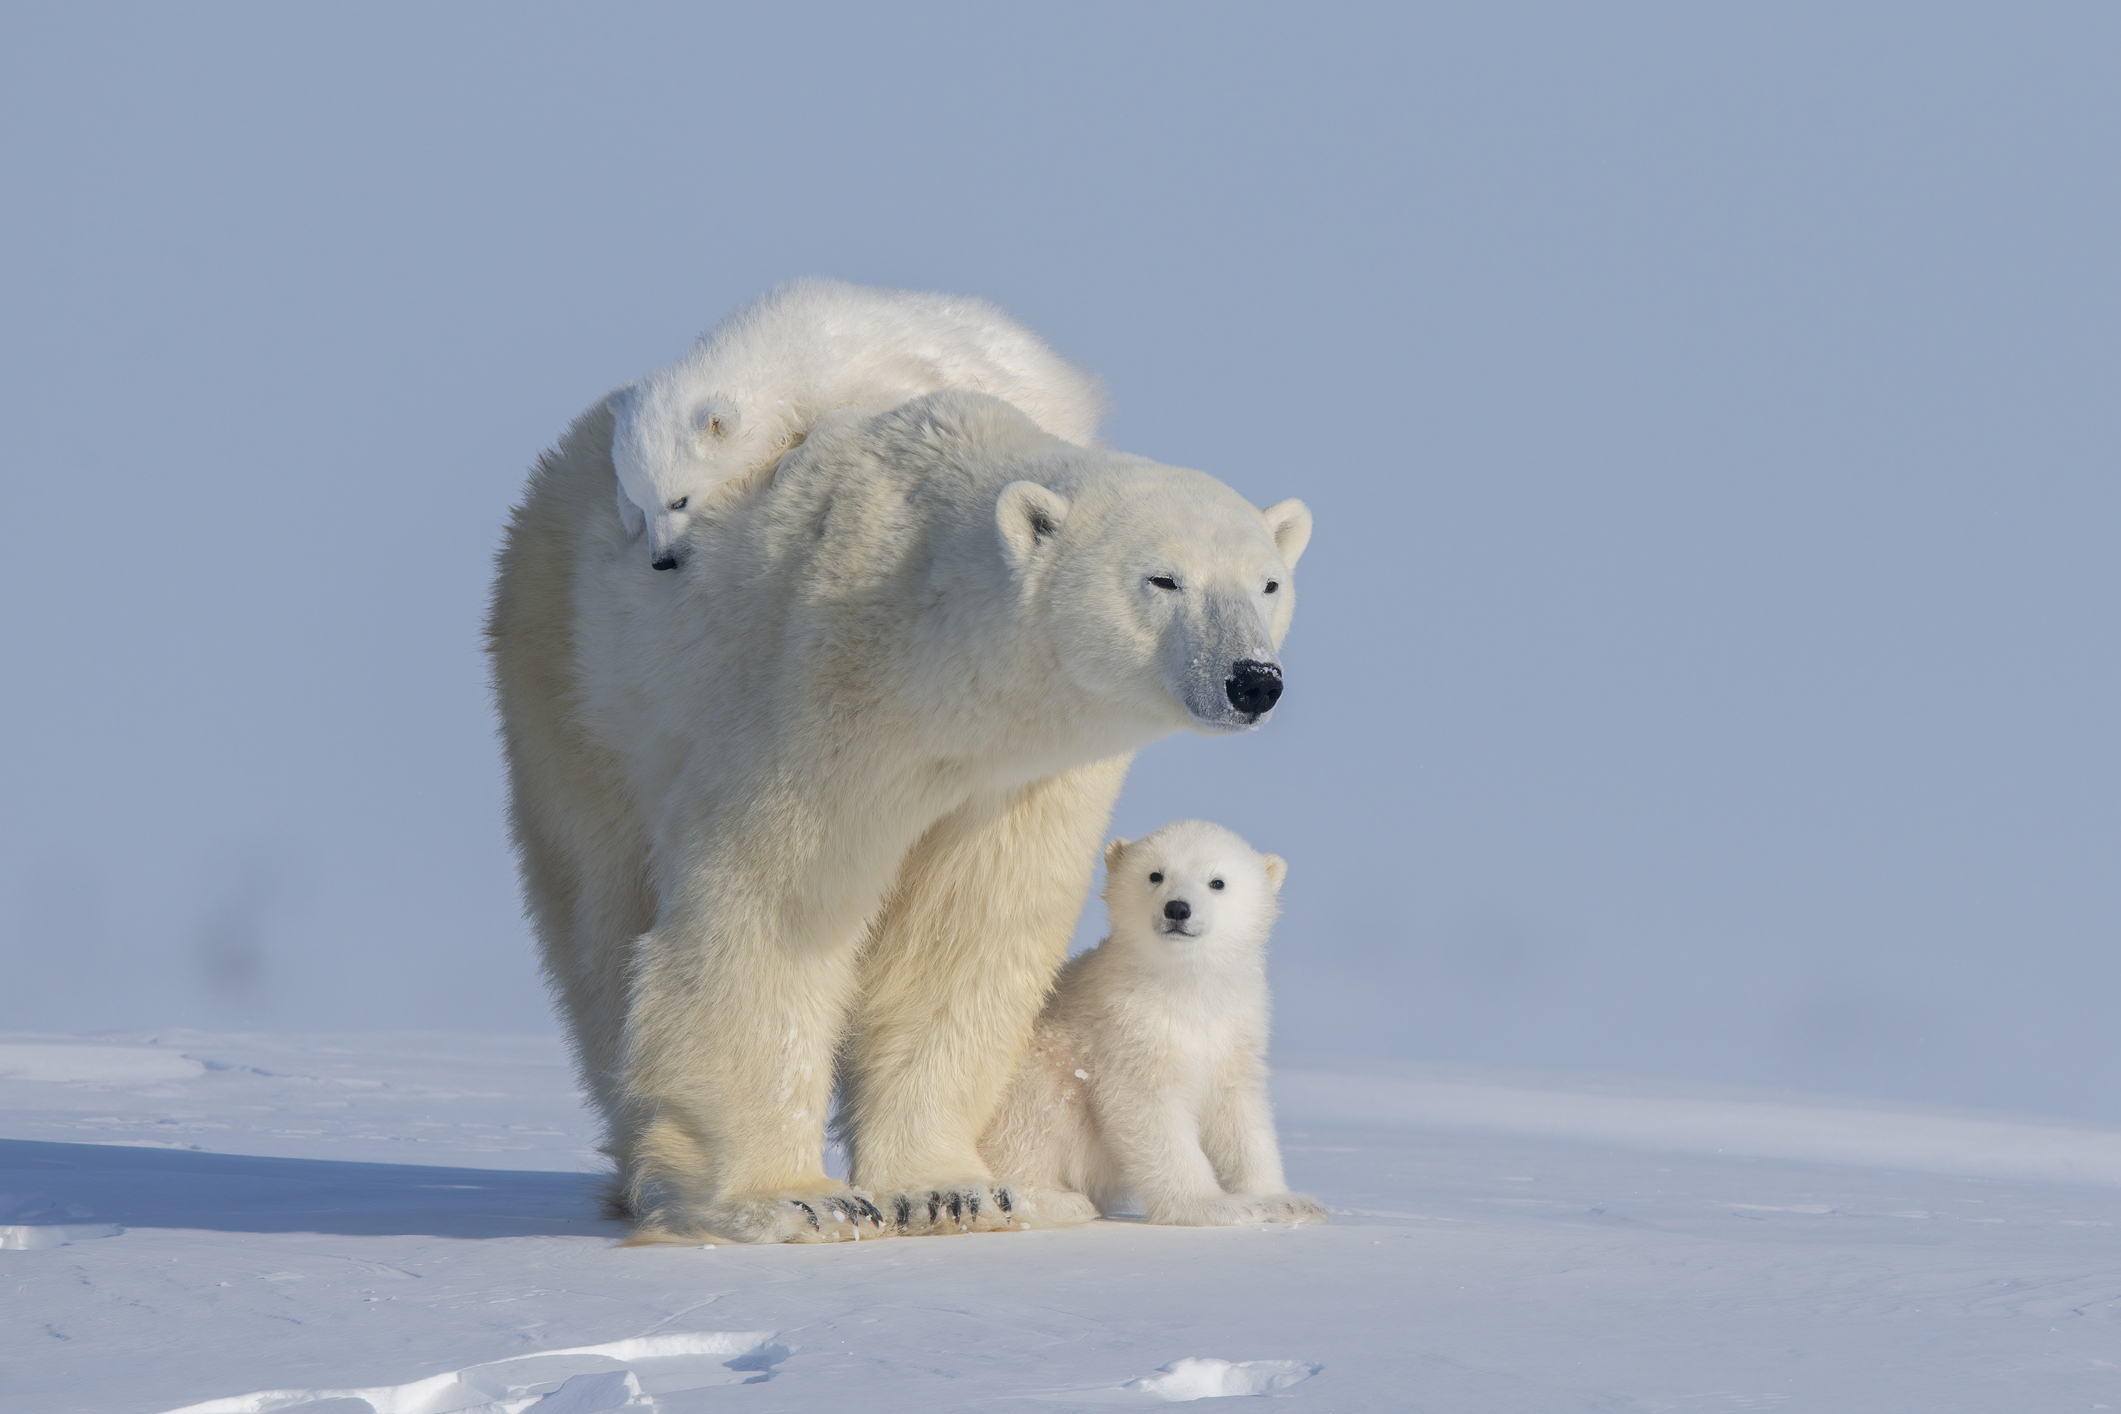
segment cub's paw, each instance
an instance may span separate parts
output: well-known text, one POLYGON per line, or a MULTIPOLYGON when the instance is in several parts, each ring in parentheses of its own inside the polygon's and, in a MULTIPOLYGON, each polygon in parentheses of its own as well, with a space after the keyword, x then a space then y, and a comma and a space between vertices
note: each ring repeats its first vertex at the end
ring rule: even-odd
POLYGON ((1183 1197, 1150 1206, 1147 1217, 1152 1224, 1202 1226, 1277 1223, 1324 1223, 1327 1210, 1306 1195, 1287 1193, 1268 1195, 1244 1195, 1217 1193, 1183 1197))
POLYGON ((1327 1208, 1309 1195, 1295 1192, 1284 1192, 1265 1196, 1261 1200, 1270 1206, 1276 1214, 1267 1221, 1280 1223, 1303 1224, 1322 1224, 1328 1221, 1329 1215, 1327 1208))
POLYGON ((682 1214, 660 1211, 647 1215, 623 1245, 740 1243, 755 1244, 857 1241, 890 1235, 893 1230, 869 1194, 852 1189, 753 1195, 710 1204, 682 1214))

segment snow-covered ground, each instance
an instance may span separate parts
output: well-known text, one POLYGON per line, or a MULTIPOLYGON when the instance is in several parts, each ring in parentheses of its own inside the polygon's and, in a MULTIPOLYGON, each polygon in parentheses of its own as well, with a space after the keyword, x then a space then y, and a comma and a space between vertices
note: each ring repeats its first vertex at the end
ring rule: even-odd
POLYGON ((1462 1070, 1282 1063, 1277 1085, 1290 1178, 1334 1209, 1328 1227, 1181 1231, 1111 1220, 1084 1229, 779 1248, 620 1249, 583 1199, 593 1134, 553 1040, 478 1036, 227 1036, 176 1032, 88 1038, 0 1036, 0 1408, 11 1414, 157 1414, 168 1410, 394 1414, 1085 1409, 1249 1392, 1344 1411, 1987 1411, 2121 1409, 2121 1130, 2048 1121, 1462 1070))

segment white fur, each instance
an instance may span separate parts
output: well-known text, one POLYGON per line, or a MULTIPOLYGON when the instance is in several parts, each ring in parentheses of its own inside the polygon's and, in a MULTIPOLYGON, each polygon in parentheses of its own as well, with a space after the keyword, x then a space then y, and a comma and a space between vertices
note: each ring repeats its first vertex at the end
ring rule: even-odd
POLYGON ((992 1167, 1048 1189, 1081 1191, 1104 1213, 1138 1198, 1151 1222, 1188 1225, 1326 1221, 1326 1212, 1313 1198, 1288 1192, 1265 1085, 1269 1003, 1264 971, 1265 947, 1286 870, 1279 856, 1259 854, 1227 828, 1183 820, 1136 841, 1114 840, 1106 852, 1111 936, 1066 966, 1036 1025, 1020 1074, 980 1147, 992 1167))
POLYGON ((614 514, 610 411, 593 409, 542 462, 510 527, 489 622, 525 888, 586 1085, 603 1111, 618 1176, 614 1207, 636 1217, 638 1240, 814 1240, 859 1232, 871 1201, 895 1230, 937 1232, 1091 1217, 1078 1194, 1043 1194, 989 1168, 977 1151, 1064 953, 1131 752, 1174 729, 1239 732, 1266 720, 1203 687, 1247 657, 1274 671, 1293 608, 1291 571, 1311 525, 1299 501, 1260 511, 1209 475, 1066 443, 994 397, 951 389, 887 410, 831 413, 746 496, 690 527, 691 568, 656 574, 614 514), (822 1127, 837 1077, 856 1192, 822 1171, 822 1127))
POLYGON ((692 518, 717 508, 749 486, 828 412, 858 404, 890 406, 945 387, 985 392, 1015 405, 1042 428, 1065 441, 1088 445, 1095 437, 1103 403, 1097 380, 1061 359, 1036 336, 989 303, 968 297, 877 289, 809 278, 782 286, 726 318, 682 358, 610 396, 615 418, 612 447, 621 521, 631 535, 651 530, 645 549, 653 562, 673 568, 682 560, 692 518))

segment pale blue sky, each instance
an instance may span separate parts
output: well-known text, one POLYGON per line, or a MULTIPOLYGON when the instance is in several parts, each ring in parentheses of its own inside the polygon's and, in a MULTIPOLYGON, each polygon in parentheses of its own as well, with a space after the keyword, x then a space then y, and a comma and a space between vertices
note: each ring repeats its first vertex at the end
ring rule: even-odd
POLYGON ((1300 494, 1316 512, 1281 713, 1254 738, 1164 743, 1143 754, 1115 827, 1130 835, 1187 814, 1222 820, 1292 863, 1275 969, 1284 1050, 1635 1072, 2121 1118, 2111 1035, 2121 980, 2121 682, 2117 638, 2121 18, 2109 5, 1463 5, 1440 7, 66 6, 0 18, 0 403, 7 425, 0 814, 0 1027, 546 1028, 511 876, 477 631, 496 532, 530 461, 578 411, 768 285, 798 273, 972 293, 999 301, 1110 382, 1114 446, 1212 471, 1261 503, 1300 494))

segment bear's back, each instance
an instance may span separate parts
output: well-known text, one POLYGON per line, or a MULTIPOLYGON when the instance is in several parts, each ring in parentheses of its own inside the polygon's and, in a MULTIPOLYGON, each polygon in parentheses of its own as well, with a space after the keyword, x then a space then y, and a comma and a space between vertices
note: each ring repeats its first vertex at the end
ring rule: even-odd
POLYGON ((950 388, 888 408, 874 404, 845 408, 827 416, 737 503, 696 535, 695 556, 709 564, 742 565, 739 575, 789 570, 798 560, 812 565, 821 586, 883 580, 936 557, 995 548, 994 509, 1000 490, 1043 454, 1063 456, 1076 449, 1041 430, 1019 409, 985 394, 950 388))
POLYGON ((623 541, 613 494, 616 477, 609 454, 614 416, 603 399, 576 418, 556 446, 538 457, 523 498, 512 511, 496 561, 496 577, 486 630, 495 661, 496 685, 502 700, 550 701, 571 699, 574 601, 583 554, 623 541))

